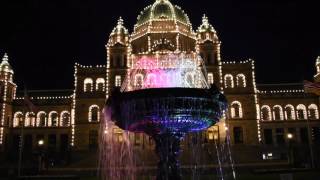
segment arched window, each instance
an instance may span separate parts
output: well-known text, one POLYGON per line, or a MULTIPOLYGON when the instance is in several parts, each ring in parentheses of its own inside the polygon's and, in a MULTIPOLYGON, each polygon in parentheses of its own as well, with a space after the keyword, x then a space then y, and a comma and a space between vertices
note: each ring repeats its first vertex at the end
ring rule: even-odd
POLYGON ((233 76, 231 74, 227 74, 224 76, 225 88, 234 88, 234 83, 233 76))
POLYGON ((295 113, 294 106, 289 104, 290 105, 286 105, 285 108, 285 119, 288 120, 295 120, 296 118, 295 113))
POLYGON ((318 119, 319 119, 319 115, 318 108, 316 104, 312 104, 308 106, 308 114, 309 118, 313 120, 318 119))
POLYGON ((56 127, 58 126, 59 118, 58 113, 55 111, 51 111, 49 114, 48 122, 48 126, 51 127, 56 127))
POLYGON ((137 74, 135 75, 134 84, 135 88, 139 89, 143 88, 143 78, 144 78, 142 74, 137 74))
POLYGON ((116 75, 115 78, 115 87, 120 87, 121 85, 121 76, 120 75, 116 75))
POLYGON ((60 113, 60 126, 62 127, 66 127, 70 126, 70 122, 71 118, 70 113, 68 111, 64 111, 60 113))
POLYGON ((40 113, 39 111, 37 115, 37 119, 36 123, 37 127, 45 127, 47 124, 46 120, 47 121, 46 113, 44 111, 40 111, 40 113))
POLYGON ((156 75, 151 73, 149 75, 148 73, 147 79, 147 83, 148 87, 155 87, 157 82, 156 81, 156 75))
POLYGON ((268 105, 263 105, 261 108, 261 116, 262 120, 269 121, 271 121, 272 120, 271 109, 268 105))
POLYGON ((279 105, 275 105, 273 108, 273 119, 276 120, 284 120, 283 117, 283 111, 281 106, 279 105))
POLYGON ((242 118, 243 116, 243 112, 241 103, 239 101, 235 101, 231 103, 231 118, 242 118))
POLYGON ((25 127, 30 127, 35 126, 35 114, 32 112, 27 112, 25 118, 25 127))
POLYGON ((99 122, 100 120, 100 113, 99 109, 100 109, 98 105, 93 105, 89 107, 89 115, 88 119, 89 117, 89 122, 99 122))
POLYGON ((213 73, 208 73, 208 84, 210 85, 214 83, 214 78, 213 73))
POLYGON ((302 104, 299 104, 296 109, 297 111, 297 118, 298 120, 302 120, 307 119, 307 117, 306 106, 302 104))
POLYGON ((86 78, 84 81, 84 92, 92 92, 93 90, 93 80, 90 78, 86 78))
POLYGON ((105 80, 102 78, 98 78, 96 81, 96 91, 104 91, 105 87, 105 80))
POLYGON ((14 114, 13 127, 22 127, 23 125, 23 113, 21 112, 17 112, 14 114))
POLYGON ((237 82, 237 87, 246 87, 246 78, 244 74, 238 74, 236 77, 236 82, 237 80, 236 84, 237 82))

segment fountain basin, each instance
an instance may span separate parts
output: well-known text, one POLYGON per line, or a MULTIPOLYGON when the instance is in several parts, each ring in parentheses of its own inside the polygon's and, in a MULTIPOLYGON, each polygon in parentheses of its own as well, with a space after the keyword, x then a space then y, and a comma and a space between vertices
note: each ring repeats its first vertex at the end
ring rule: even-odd
POLYGON ((184 133, 200 131, 208 128, 216 123, 221 117, 227 106, 227 102, 225 96, 218 91, 216 87, 209 88, 211 89, 187 88, 154 88, 123 92, 116 88, 107 102, 107 107, 111 108, 111 120, 122 129, 134 132, 143 132, 152 136, 156 134, 171 133, 171 134, 180 133, 184 134, 184 133))

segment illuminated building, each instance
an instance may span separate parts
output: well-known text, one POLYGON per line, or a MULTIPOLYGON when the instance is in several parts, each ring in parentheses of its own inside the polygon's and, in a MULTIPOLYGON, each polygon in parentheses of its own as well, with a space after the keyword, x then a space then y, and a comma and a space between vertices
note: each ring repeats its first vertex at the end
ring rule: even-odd
MULTIPOLYGON (((12 149, 17 149, 22 125, 25 142, 31 144, 29 148, 33 148, 40 139, 44 139, 46 147, 58 150, 64 150, 71 147, 72 151, 87 151, 98 146, 100 114, 113 87, 119 87, 124 82, 129 68, 133 66, 133 60, 150 55, 158 55, 171 53, 199 55, 203 58, 207 71, 207 79, 209 83, 213 83, 221 89, 227 97, 229 102, 229 110, 221 122, 204 133, 203 139, 208 143, 215 141, 224 142, 226 131, 230 133, 231 141, 236 161, 243 162, 254 162, 266 158, 270 158, 270 153, 276 158, 287 151, 281 148, 287 144, 286 134, 291 133, 298 144, 319 142, 320 125, 319 116, 319 97, 312 94, 305 93, 302 84, 256 84, 255 69, 255 63, 253 59, 228 61, 221 58, 221 42, 216 31, 204 14, 202 24, 194 31, 188 16, 181 8, 173 4, 168 0, 157 0, 151 5, 146 7, 139 15, 131 34, 125 26, 124 20, 120 17, 108 40, 106 47, 107 57, 105 65, 84 66, 79 64, 75 64, 74 81, 74 90, 29 91, 30 100, 37 106, 36 112, 31 112, 24 104, 23 94, 16 94, 16 86, 13 81, 13 70, 9 64, 8 55, 4 56, 0 65, 0 87, 1 99, 0 142, 1 150, 12 149), (242 155, 237 157, 237 153, 242 155)), ((151 143, 147 137, 137 133, 134 140, 137 147, 144 147, 151 143)), ((316 62, 317 72, 315 76, 315 81, 320 83, 320 57, 316 62)), ((134 85, 141 85, 143 77, 138 74, 132 80, 134 85)), ((115 129, 115 133, 122 133, 115 129)))

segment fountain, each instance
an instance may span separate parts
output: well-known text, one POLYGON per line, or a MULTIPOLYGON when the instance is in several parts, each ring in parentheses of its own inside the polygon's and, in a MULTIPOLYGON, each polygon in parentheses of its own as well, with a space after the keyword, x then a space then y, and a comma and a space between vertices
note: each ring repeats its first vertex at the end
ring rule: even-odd
POLYGON ((157 180, 180 180, 181 176, 178 158, 180 151, 180 142, 186 133, 205 130, 215 124, 221 117, 227 108, 227 104, 225 96, 219 92, 216 86, 212 86, 208 85, 205 75, 206 74, 203 60, 195 54, 172 53, 159 55, 138 56, 131 58, 130 67, 125 80, 121 88, 114 89, 106 103, 106 108, 108 116, 114 124, 125 131, 134 132, 142 132, 152 137, 156 144, 155 151, 159 158, 157 180))

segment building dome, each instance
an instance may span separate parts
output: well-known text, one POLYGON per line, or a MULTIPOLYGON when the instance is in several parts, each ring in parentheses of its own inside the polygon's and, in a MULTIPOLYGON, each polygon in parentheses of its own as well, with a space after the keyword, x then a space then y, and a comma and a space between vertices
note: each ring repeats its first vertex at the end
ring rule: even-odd
POLYGON ((185 13, 180 7, 172 5, 172 3, 168 0, 157 0, 154 4, 147 7, 142 11, 138 17, 137 26, 143 25, 145 23, 156 20, 169 20, 178 21, 184 24, 190 24, 189 18, 188 17, 185 13))

